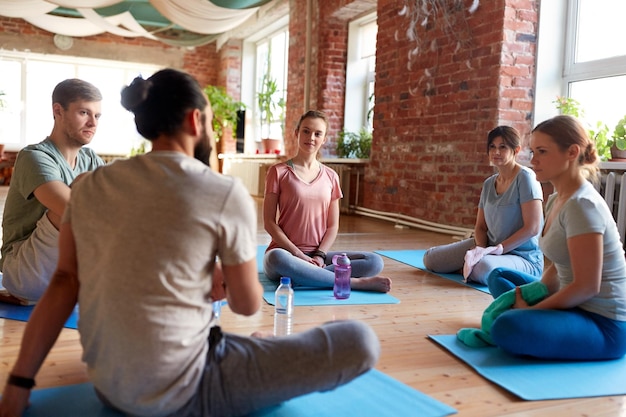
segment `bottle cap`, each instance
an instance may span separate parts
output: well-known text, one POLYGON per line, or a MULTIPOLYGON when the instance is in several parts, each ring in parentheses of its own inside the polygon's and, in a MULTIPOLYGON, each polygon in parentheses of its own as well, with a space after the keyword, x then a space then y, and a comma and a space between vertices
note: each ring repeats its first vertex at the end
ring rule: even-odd
POLYGON ((290 285, 291 283, 291 279, 288 277, 281 277, 280 283, 283 284, 290 285))
POLYGON ((348 254, 342 253, 341 255, 337 257, 337 265, 349 265, 352 263, 347 255, 348 254))

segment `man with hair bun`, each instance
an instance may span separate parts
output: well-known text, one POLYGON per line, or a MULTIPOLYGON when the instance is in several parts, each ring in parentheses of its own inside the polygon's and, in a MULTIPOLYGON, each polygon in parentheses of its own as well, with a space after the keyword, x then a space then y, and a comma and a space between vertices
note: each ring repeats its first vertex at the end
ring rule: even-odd
POLYGON ((105 164, 92 149, 83 147, 91 142, 95 134, 101 114, 101 93, 94 85, 79 79, 67 79, 57 84, 52 94, 52 110, 54 125, 51 134, 40 143, 27 146, 18 153, 4 209, 2 224, 3 236, 0 264, 4 289, 0 289, 0 301, 18 304, 33 304, 39 299, 45 290, 56 267, 58 256, 58 241, 60 220, 70 196, 70 187, 75 178, 84 172, 90 171, 105 164))
POLYGON ((52 281, 28 323, 17 361, 12 368, 0 405, 0 416, 18 416, 26 407, 34 377, 77 300, 80 306, 79 332, 89 377, 103 403, 132 416, 241 416, 310 392, 332 390, 374 367, 381 347, 372 328, 358 321, 336 321, 285 337, 246 337, 221 331, 212 314, 212 302, 226 298, 231 312, 251 316, 261 307, 263 290, 257 273, 257 216, 254 202, 240 180, 214 172, 206 163, 210 150, 212 112, 210 104, 197 82, 185 72, 165 68, 146 80, 138 78, 122 91, 122 105, 134 113, 137 130, 153 144, 151 152, 99 168, 76 183, 61 225, 59 264, 52 281))

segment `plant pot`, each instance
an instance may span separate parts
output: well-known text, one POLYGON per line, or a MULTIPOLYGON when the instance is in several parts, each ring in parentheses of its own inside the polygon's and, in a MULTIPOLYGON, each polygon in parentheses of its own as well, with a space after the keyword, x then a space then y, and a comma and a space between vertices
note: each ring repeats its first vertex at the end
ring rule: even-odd
POLYGON ((267 138, 261 140, 262 142, 262 152, 268 154, 272 154, 279 153, 280 151, 280 146, 281 142, 280 139, 275 139, 267 138))
POLYGON ((614 144, 610 149, 611 155, 611 160, 626 160, 626 150, 622 150, 618 149, 614 144))

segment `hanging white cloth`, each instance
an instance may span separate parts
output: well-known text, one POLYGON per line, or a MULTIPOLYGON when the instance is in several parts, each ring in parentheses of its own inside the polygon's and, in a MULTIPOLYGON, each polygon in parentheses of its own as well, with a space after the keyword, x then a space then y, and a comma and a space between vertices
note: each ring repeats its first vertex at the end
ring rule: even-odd
MULTIPOLYGON (((15 18, 21 18, 35 26, 53 33, 75 37, 91 36, 107 32, 124 37, 143 37, 160 40, 172 44, 178 44, 175 40, 162 39, 146 30, 129 11, 112 16, 105 17, 98 14, 94 9, 116 5, 121 0, 0 0, 0 15, 15 18), (74 8, 84 17, 65 17, 49 14, 58 7, 74 8)), ((218 6, 207 0, 150 0, 151 5, 174 25, 200 35, 216 35, 236 28, 256 13, 259 7, 244 9, 231 9, 218 6)), ((196 39, 180 41, 184 44, 200 44, 205 43, 214 37, 200 36, 196 39)))

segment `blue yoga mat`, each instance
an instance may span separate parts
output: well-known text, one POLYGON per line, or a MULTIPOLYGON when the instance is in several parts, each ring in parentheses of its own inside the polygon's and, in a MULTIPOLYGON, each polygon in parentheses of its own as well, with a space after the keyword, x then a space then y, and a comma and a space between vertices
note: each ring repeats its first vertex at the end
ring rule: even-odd
MULTIPOLYGON (((387 304, 397 304, 401 301, 387 293, 383 293, 368 291, 358 291, 352 290, 349 298, 340 300, 335 298, 333 293, 333 289, 322 289, 306 287, 296 287, 294 290, 294 306, 343 305, 387 304)), ((275 291, 278 284, 267 279, 263 273, 259 273, 259 278, 264 288, 264 300, 271 305, 275 305, 275 291)))
MULTIPOLYGON (((0 318, 2 318, 20 321, 28 321, 35 305, 17 305, 1 302, 0 303, 0 318)), ((78 307, 77 305, 65 324, 65 328, 77 329, 78 313, 78 307)), ((0 273, 0 287, 2 287, 2 273, 0 273)))
MULTIPOLYGON (((354 305, 377 304, 397 304, 401 302, 398 299, 388 294, 384 293, 361 291, 352 291, 349 298, 340 300, 334 298, 332 289, 296 289, 294 293, 294 306, 310 306, 333 305, 354 305)), ((271 305, 275 305, 275 297, 274 290, 265 290, 263 296, 266 302, 271 305)))
POLYGON ((257 266, 259 274, 264 272, 263 261, 265 252, 268 246, 269 245, 259 245, 257 248, 257 258, 256 256, 257 262, 257 266))
MULTIPOLYGON (((331 391, 321 393, 317 392, 295 398, 277 406, 255 412, 248 417, 303 417, 344 416, 353 415, 363 417, 398 416, 443 417, 456 413, 456 410, 376 370, 372 370, 349 383, 331 391)), ((32 391, 31 405, 23 417, 45 417, 49 416, 78 417, 119 417, 123 415, 104 406, 98 399, 90 383, 80 384, 32 391)))
MULTIPOLYGON (((350 298, 343 300, 338 300, 334 298, 332 289, 321 289, 305 287, 295 287, 294 306, 340 305, 386 304, 397 304, 401 302, 398 299, 386 293, 382 293, 366 291, 351 291, 350 298)), ((275 297, 274 293, 279 283, 268 280, 263 271, 263 258, 267 245, 259 245, 257 251, 257 262, 259 275, 259 279, 264 288, 264 300, 271 305, 275 305, 275 297)))
POLYGON ((485 285, 474 282, 464 282, 462 274, 450 273, 436 273, 427 269, 424 265, 423 261, 423 257, 426 251, 427 250, 377 250, 376 253, 386 257, 408 265, 441 277, 457 282, 461 284, 489 294, 490 294, 489 288, 485 285))
MULTIPOLYGON (((33 310, 34 306, 27 306, 15 305, 4 303, 0 303, 0 318, 22 321, 28 321, 33 310)), ((78 313, 78 305, 74 309, 74 310, 68 319, 64 327, 73 329, 77 329, 78 313)))
POLYGON ((546 400, 621 395, 626 395, 626 357, 618 360, 581 362, 567 361, 550 361, 525 358, 510 355, 496 347, 475 348, 469 347, 458 340, 456 335, 429 335, 430 338, 471 367, 483 377, 525 400, 546 400))

